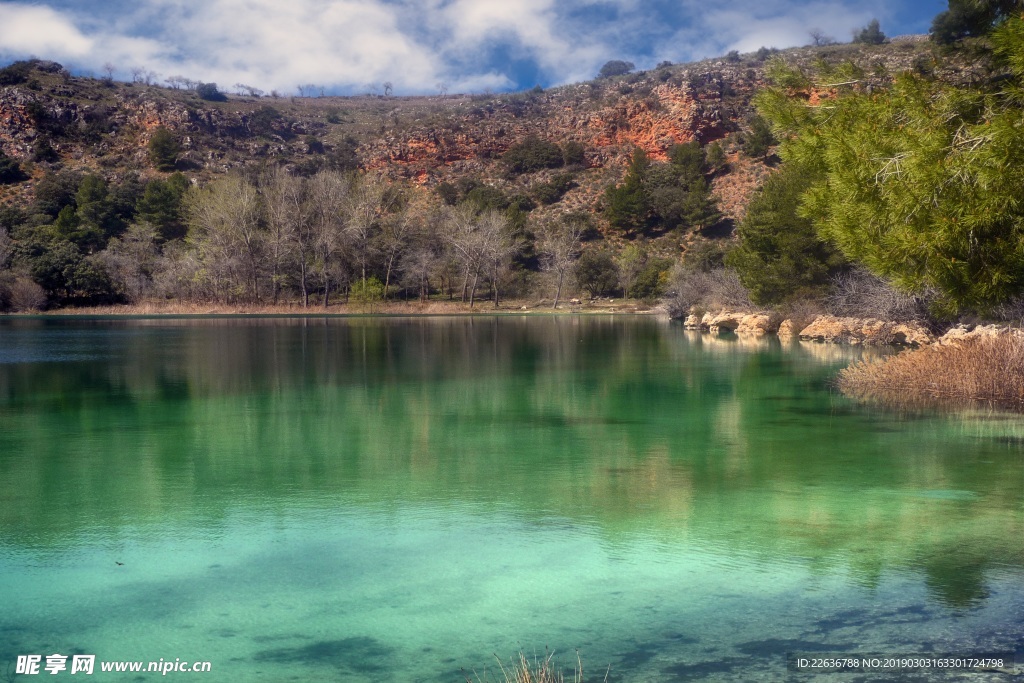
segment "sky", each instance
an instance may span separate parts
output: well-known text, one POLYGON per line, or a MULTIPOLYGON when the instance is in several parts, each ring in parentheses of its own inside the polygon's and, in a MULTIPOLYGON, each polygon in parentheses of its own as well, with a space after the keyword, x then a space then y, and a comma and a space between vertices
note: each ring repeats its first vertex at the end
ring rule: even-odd
POLYGON ((105 75, 104 65, 112 65, 114 79, 131 80, 133 68, 151 72, 158 83, 174 75, 216 84, 227 92, 239 83, 285 95, 297 94, 297 85, 316 84, 332 95, 380 92, 388 82, 396 95, 520 90, 590 80, 608 60, 621 59, 647 70, 664 61, 679 63, 722 55, 733 49, 748 53, 762 46, 781 48, 808 44, 814 29, 847 43, 853 31, 877 17, 887 36, 927 32, 932 17, 946 7, 945 0, 499 0, 37 0, 30 2, 0 0, 0 57, 4 62, 31 57, 57 61, 77 74, 105 75))

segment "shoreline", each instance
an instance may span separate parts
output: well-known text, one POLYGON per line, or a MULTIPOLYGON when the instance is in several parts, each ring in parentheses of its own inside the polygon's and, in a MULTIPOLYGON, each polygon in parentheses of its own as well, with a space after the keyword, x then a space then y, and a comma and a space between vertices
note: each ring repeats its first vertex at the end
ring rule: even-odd
POLYGON ((616 299, 560 303, 557 309, 552 309, 550 301, 508 300, 495 309, 489 300, 472 307, 460 301, 392 302, 385 304, 332 304, 326 308, 320 305, 305 307, 294 303, 280 304, 231 304, 209 303, 156 302, 137 304, 65 308, 42 311, 0 314, 0 317, 14 318, 35 317, 183 317, 269 316, 286 317, 414 316, 447 316, 544 315, 658 315, 663 313, 658 309, 635 300, 616 299))

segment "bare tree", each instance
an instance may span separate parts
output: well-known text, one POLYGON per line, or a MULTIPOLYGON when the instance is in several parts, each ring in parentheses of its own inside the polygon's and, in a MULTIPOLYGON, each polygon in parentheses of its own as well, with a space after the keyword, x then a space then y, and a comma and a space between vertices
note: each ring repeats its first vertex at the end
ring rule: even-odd
POLYGON ((495 210, 487 210, 480 215, 477 223, 481 241, 481 249, 484 260, 489 270, 494 306, 496 310, 499 306, 499 295, 500 277, 509 266, 513 257, 517 255, 522 249, 522 242, 513 234, 508 218, 502 213, 495 210))
POLYGON ((466 203, 447 210, 444 223, 444 238, 450 249, 455 261, 463 274, 463 281, 460 299, 465 303, 468 291, 471 308, 474 301, 483 258, 476 222, 475 210, 466 203), (470 291, 470 279, 473 285, 470 291))
POLYGON ((323 283, 323 308, 328 306, 333 273, 336 269, 338 259, 344 249, 345 208, 349 187, 347 180, 340 174, 334 171, 320 171, 309 180, 309 198, 311 209, 312 242, 314 262, 323 283))
POLYGON ((538 247, 541 255, 541 269, 555 273, 557 285, 552 309, 557 309, 565 277, 580 254, 582 238, 587 228, 586 221, 573 215, 548 226, 542 234, 538 247))
POLYGON ((507 217, 495 210, 488 210, 477 216, 470 207, 463 205, 449 211, 446 222, 445 237, 464 272, 462 301, 466 301, 466 292, 468 286, 470 309, 474 306, 476 293, 481 274, 490 279, 494 304, 497 309, 499 302, 500 276, 511 260, 521 249, 521 244, 512 233, 507 217))
POLYGON ((111 62, 107 62, 103 64, 102 69, 106 76, 106 81, 112 81, 113 77, 113 73, 116 71, 116 67, 111 62))
POLYGON ((812 39, 814 46, 826 46, 835 44, 835 38, 826 34, 820 28, 814 28, 808 33, 812 39))
POLYGON ((416 210, 409 207, 404 207, 385 218, 381 224, 381 229, 376 240, 376 249, 382 256, 385 268, 384 299, 387 300, 392 276, 400 262, 408 251, 417 227, 416 210))
POLYGON ((191 228, 190 237, 208 271, 220 285, 228 284, 228 296, 247 297, 253 301, 259 301, 261 270, 266 240, 261 218, 262 207, 257 189, 242 176, 230 175, 217 180, 203 189, 193 188, 186 194, 184 204, 191 228))
POLYGON ((107 270, 120 285, 129 299, 134 302, 142 300, 151 288, 157 259, 156 230, 149 224, 133 224, 122 235, 111 239, 106 249, 100 252, 98 256, 107 270))
POLYGON ((385 81, 382 85, 384 97, 390 97, 393 92, 393 84, 389 81, 385 81))
POLYGON ((299 269, 299 281, 304 307, 308 306, 308 269, 311 259, 311 242, 308 238, 310 231, 310 207, 307 197, 307 188, 303 179, 292 176, 282 167, 277 167, 265 181, 263 189, 267 229, 267 252, 271 273, 272 298, 274 303, 278 302, 282 286, 287 278, 286 271, 293 265, 299 269))
POLYGON ((383 217, 394 207, 394 194, 382 178, 377 176, 358 176, 353 179, 346 207, 346 229, 355 259, 359 262, 361 283, 365 286, 367 275, 367 267, 375 245, 374 238, 380 228, 383 217))

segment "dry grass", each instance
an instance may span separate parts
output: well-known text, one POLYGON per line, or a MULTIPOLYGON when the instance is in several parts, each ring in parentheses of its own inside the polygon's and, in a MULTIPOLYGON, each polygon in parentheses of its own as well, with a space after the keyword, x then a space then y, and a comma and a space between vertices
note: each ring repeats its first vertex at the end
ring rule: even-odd
POLYGON ((845 369, 839 375, 838 386, 845 393, 855 398, 903 406, 981 403, 1024 412, 1024 338, 1010 333, 993 337, 985 337, 947 345, 934 345, 906 351, 882 360, 862 361, 845 369))
MULTIPOLYGON (((502 676, 496 683, 565 683, 567 679, 570 683, 583 683, 583 669, 578 650, 576 654, 577 664, 570 679, 566 678, 561 670, 555 667, 553 660, 554 652, 548 652, 544 658, 535 657, 532 661, 521 651, 516 658, 511 658, 507 664, 495 655, 502 676)), ((476 683, 488 683, 486 678, 476 677, 476 683)), ((467 676, 466 683, 474 683, 474 680, 467 676)), ((603 678, 607 683, 608 671, 603 678)))

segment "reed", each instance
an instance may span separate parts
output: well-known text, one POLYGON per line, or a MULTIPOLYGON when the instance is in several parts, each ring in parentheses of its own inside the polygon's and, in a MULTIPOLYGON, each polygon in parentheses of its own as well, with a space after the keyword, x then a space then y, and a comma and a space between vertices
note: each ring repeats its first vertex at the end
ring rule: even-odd
MULTIPOLYGON (((556 667, 553 661, 554 652, 548 652, 543 658, 535 657, 531 660, 521 651, 506 664, 495 654, 501 674, 501 678, 497 679, 497 683, 567 683, 583 683, 583 669, 578 650, 576 654, 577 664, 571 678, 567 679, 561 670, 556 667)), ((488 683, 488 677, 481 678, 474 673, 475 679, 466 676, 466 683, 488 683)), ((607 683, 608 671, 603 679, 607 683)))
POLYGON ((905 351, 881 360, 861 361, 840 372, 837 383, 842 392, 855 398, 905 406, 922 405, 981 403, 1024 412, 1024 338, 1013 334, 973 339, 946 345, 934 345, 905 351))

